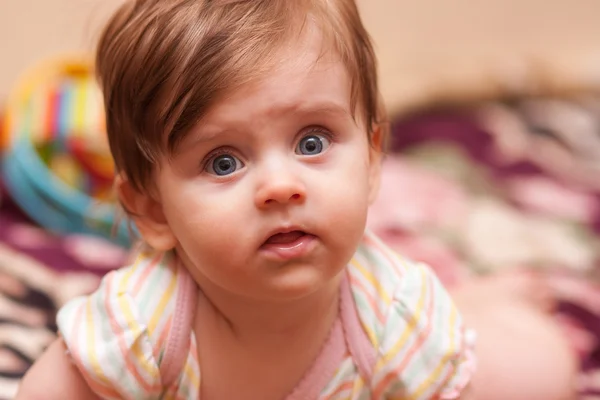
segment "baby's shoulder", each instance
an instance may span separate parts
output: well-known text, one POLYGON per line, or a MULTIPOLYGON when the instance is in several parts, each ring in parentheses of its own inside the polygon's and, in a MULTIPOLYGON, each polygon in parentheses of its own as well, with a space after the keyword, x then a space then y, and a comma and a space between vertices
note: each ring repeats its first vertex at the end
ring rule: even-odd
POLYGON ((433 272, 427 265, 404 258, 390 249, 372 234, 367 233, 349 266, 350 282, 360 320, 377 353, 377 359, 374 381, 381 380, 388 383, 374 386, 375 398, 431 398, 431 393, 443 393, 442 398, 455 398, 469 379, 473 366, 471 344, 466 336, 462 320, 450 296, 433 272), (435 371, 444 371, 440 375, 435 371))
POLYGON ((122 295, 126 294, 134 299, 144 303, 148 300, 148 296, 156 297, 159 293, 172 292, 176 289, 177 279, 181 268, 178 264, 176 256, 171 252, 139 251, 130 264, 110 272, 103 278, 100 289, 104 286, 108 285, 118 289, 112 293, 115 295, 122 295))
POLYGON ((173 303, 178 287, 177 283, 180 269, 175 256, 170 252, 141 251, 136 253, 129 264, 108 273, 103 277, 99 286, 89 297, 107 308, 113 308, 120 312, 124 310, 120 306, 125 301, 135 308, 137 318, 143 320, 150 320, 156 312, 156 308, 161 302, 162 314, 168 313, 173 303))
POLYGON ((381 336, 392 328, 395 320, 409 321, 416 334, 420 327, 425 330, 431 318, 443 317, 457 312, 448 293, 431 269, 426 265, 403 257, 392 250, 371 233, 367 232, 349 265, 348 269, 352 291, 358 310, 364 324, 373 327, 381 336))
POLYGON ((364 236, 348 267, 352 288, 355 295, 367 294, 373 299, 368 303, 372 306, 376 306, 383 311, 391 306, 397 300, 404 301, 404 298, 412 298, 415 293, 419 294, 424 290, 429 290, 438 284, 436 276, 427 265, 411 260, 400 255, 391 249, 373 234, 367 231, 364 236))
POLYGON ((62 307, 57 316, 58 329, 70 353, 72 360, 95 392, 99 394, 111 394, 116 398, 133 399, 161 393, 163 386, 161 372, 167 338, 177 305, 177 296, 181 286, 181 268, 172 254, 139 252, 131 265, 110 272, 102 280, 97 290, 89 295, 75 298, 62 307))
POLYGON ((181 267, 172 253, 144 252, 138 252, 131 264, 107 273, 102 279, 97 289, 88 295, 75 298, 70 301, 60 309, 57 317, 59 328, 72 325, 81 326, 89 325, 96 330, 104 327, 113 335, 117 336, 140 324, 147 327, 143 330, 152 338, 159 331, 158 320, 167 320, 174 311, 176 299, 180 284, 181 267), (87 313, 94 319, 80 318, 87 313))

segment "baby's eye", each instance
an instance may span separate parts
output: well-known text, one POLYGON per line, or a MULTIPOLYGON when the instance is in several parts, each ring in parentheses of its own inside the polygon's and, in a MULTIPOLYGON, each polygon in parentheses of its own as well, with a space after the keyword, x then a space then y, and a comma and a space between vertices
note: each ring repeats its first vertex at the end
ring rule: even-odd
POLYGON ((231 174, 244 166, 244 164, 236 157, 230 154, 223 154, 215 157, 208 163, 205 169, 207 173, 208 172, 220 176, 230 175, 231 174))
POLYGON ((298 144, 295 150, 296 154, 305 155, 315 155, 319 154, 328 148, 330 144, 330 140, 327 136, 320 134, 311 134, 302 138, 298 144))

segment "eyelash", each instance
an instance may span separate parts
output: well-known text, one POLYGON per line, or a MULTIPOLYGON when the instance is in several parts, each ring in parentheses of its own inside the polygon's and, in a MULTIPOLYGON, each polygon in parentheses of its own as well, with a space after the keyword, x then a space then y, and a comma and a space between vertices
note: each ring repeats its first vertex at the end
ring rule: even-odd
MULTIPOLYGON (((294 148, 303 137, 313 134, 318 134, 322 135, 326 137, 333 143, 335 142, 333 133, 327 129, 319 126, 311 126, 304 130, 299 133, 297 138, 295 141, 294 148)), ((203 172, 215 158, 221 155, 228 154, 235 155, 233 150, 226 148, 219 148, 212 151, 206 156, 201 164, 203 172)))
POLYGON ((322 135, 326 137, 331 141, 333 142, 334 138, 334 136, 332 132, 325 128, 318 126, 312 126, 307 129, 301 132, 297 141, 295 142, 299 142, 300 139, 306 136, 313 134, 318 134, 322 135))
POLYGON ((203 171, 205 171, 211 162, 213 162, 216 157, 227 154, 235 155, 233 150, 232 150, 228 148, 219 148, 212 151, 206 156, 201 164, 202 170, 203 171))

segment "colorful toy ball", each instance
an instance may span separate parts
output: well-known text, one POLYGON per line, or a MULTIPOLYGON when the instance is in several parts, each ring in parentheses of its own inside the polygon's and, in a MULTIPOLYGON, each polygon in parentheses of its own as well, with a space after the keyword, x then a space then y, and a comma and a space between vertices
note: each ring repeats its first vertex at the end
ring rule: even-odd
POLYGON ((118 207, 112 196, 112 185, 114 170, 106 138, 102 97, 94 78, 91 64, 86 57, 65 57, 41 63, 23 76, 10 95, 4 118, 0 143, 4 152, 2 174, 9 194, 28 215, 42 226, 58 233, 84 233, 102 236, 125 246, 130 241, 128 229, 123 222, 115 228, 118 207))

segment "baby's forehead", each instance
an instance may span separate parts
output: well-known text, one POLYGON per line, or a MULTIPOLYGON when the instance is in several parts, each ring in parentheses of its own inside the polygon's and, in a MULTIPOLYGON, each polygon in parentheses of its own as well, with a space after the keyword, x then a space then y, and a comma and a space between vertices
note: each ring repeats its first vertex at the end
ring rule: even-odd
POLYGON ((202 119, 206 121, 215 121, 254 118, 277 117, 281 115, 317 113, 329 113, 352 114, 351 105, 351 82, 348 74, 341 62, 332 62, 325 65, 319 61, 315 64, 297 64, 292 61, 278 67, 259 79, 247 83, 225 94, 210 107, 202 119))
POLYGON ((247 78, 235 79, 240 83, 223 91, 206 111, 203 119, 218 119, 223 116, 228 117, 250 112, 266 114, 299 111, 338 108, 349 112, 352 83, 348 69, 337 54, 325 48, 321 32, 317 29, 305 29, 305 33, 293 41, 273 52, 268 60, 256 65, 252 71, 237 71, 241 74, 248 72, 252 75, 247 78))

